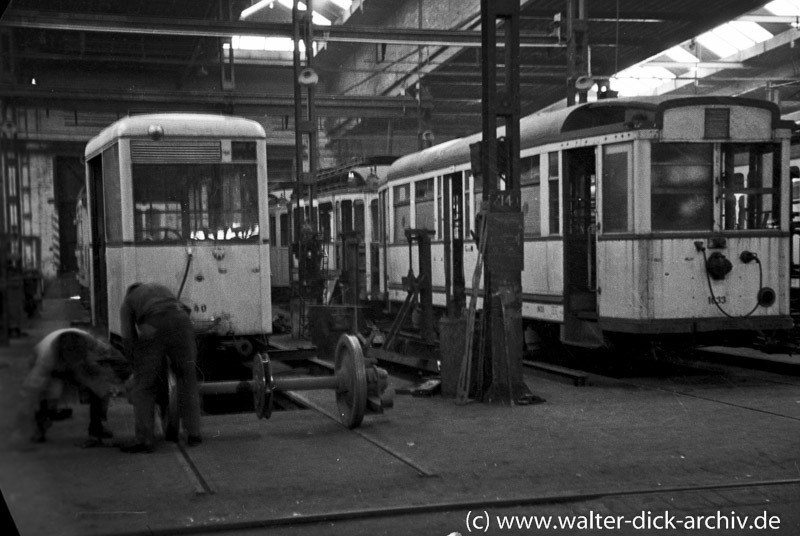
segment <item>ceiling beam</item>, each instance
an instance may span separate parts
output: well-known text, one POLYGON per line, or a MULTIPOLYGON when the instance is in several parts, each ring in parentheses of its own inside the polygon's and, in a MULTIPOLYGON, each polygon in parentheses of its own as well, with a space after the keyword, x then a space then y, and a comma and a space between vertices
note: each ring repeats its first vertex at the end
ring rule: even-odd
POLYGON ((742 69, 747 67, 744 62, 736 61, 704 61, 690 62, 668 61, 648 61, 640 66, 642 67, 661 67, 669 69, 686 69, 697 68, 720 69, 742 69))
MULTIPOLYGON (((230 92, 208 91, 135 89, 131 90, 107 89, 100 92, 90 89, 55 87, 43 87, 39 85, 0 84, 0 98, 15 99, 27 103, 51 106, 55 104, 83 105, 100 102, 128 105, 146 105, 210 107, 257 107, 268 113, 286 113, 294 111, 294 95, 269 94, 237 91, 230 92)), ((318 115, 327 116, 390 117, 405 116, 408 110, 416 112, 416 101, 401 96, 372 96, 314 95, 318 115)), ((430 108, 432 103, 423 101, 423 108, 430 108)))
POLYGON ((737 18, 738 21, 746 21, 759 23, 778 24, 796 24, 800 25, 800 14, 797 16, 765 15, 759 15, 749 14, 737 18))
MULTIPOLYGON (((77 15, 61 13, 53 15, 36 12, 10 9, 0 18, 0 27, 11 27, 55 30, 155 35, 166 35, 200 37, 230 37, 238 35, 293 37, 292 23, 251 22, 243 21, 215 21, 196 19, 165 20, 160 18, 103 16, 99 15, 77 15)), ((481 47, 481 31, 459 30, 344 26, 314 26, 315 40, 335 42, 404 44, 434 46, 481 47)), ((544 32, 520 32, 520 47, 562 47, 557 38, 544 32)), ((498 31, 498 39, 502 38, 502 32, 498 31)))

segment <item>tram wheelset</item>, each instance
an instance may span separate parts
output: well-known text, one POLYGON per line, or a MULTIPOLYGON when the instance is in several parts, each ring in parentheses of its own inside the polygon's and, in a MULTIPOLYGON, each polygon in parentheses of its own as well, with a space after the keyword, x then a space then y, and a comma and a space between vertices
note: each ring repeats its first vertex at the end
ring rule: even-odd
MULTIPOLYGON (((388 387, 388 372, 371 363, 367 364, 361 344, 356 336, 343 333, 337 344, 335 354, 334 374, 330 376, 314 376, 273 378, 271 362, 267 354, 256 354, 253 359, 252 380, 242 381, 208 382, 200 385, 200 394, 232 394, 247 390, 252 391, 255 415, 259 419, 269 418, 272 414, 274 393, 280 391, 295 391, 329 389, 335 391, 340 420, 343 425, 350 429, 359 427, 368 408, 378 413, 393 406, 392 392, 388 387)), ((167 375, 167 394, 161 409, 162 425, 166 439, 177 440, 179 423, 177 382, 171 369, 167 375)))

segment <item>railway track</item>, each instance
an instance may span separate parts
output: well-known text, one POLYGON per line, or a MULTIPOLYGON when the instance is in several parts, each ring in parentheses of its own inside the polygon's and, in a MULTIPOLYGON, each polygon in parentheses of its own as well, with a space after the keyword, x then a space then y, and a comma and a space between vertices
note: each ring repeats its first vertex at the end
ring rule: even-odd
MULTIPOLYGON (((624 499, 630 503, 645 504, 657 496, 680 502, 706 493, 761 494, 770 489, 779 497, 800 493, 800 477, 749 481, 729 481, 697 485, 615 488, 609 486, 601 489, 571 493, 533 494, 493 498, 481 497, 385 507, 368 507, 300 514, 261 517, 244 521, 226 522, 207 526, 175 527, 163 530, 133 531, 121 536, 135 536, 146 534, 151 536, 209 534, 258 534, 266 528, 274 535, 297 534, 301 531, 324 532, 334 527, 347 533, 347 527, 374 528, 385 527, 388 519, 405 527, 451 526, 467 512, 474 510, 500 512, 522 508, 549 511, 584 509, 624 499)), ((704 377, 715 377, 720 384, 742 387, 762 383, 800 386, 800 377, 783 377, 768 370, 753 370, 687 356, 678 362, 650 364, 650 375, 601 374, 597 369, 577 371, 592 381, 602 380, 694 398, 800 422, 800 417, 717 399, 713 395, 713 389, 697 391, 704 377), (686 378, 688 383, 673 383, 676 378, 686 378)), ((197 494, 210 495, 216 493, 192 459, 192 451, 176 445, 176 456, 194 484, 197 494)), ((351 431, 380 450, 400 461, 424 477, 436 477, 435 472, 373 437, 369 433, 357 429, 351 431)), ((338 417, 298 392, 286 394, 294 404, 316 411, 336 421, 338 417)))

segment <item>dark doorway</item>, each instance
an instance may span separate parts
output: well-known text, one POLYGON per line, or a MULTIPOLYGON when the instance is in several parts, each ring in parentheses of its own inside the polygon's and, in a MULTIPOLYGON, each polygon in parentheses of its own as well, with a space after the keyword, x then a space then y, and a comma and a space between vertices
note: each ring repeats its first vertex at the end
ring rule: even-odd
POLYGON ((596 183, 595 146, 567 150, 563 151, 564 191, 564 303, 564 319, 563 332, 564 340, 574 344, 587 345, 596 345, 599 339, 597 331, 587 324, 596 325, 597 313, 596 260, 596 183))
POLYGON ((81 188, 85 185, 84 170, 80 157, 58 156, 55 160, 55 177, 54 181, 55 203, 58 216, 59 250, 59 261, 58 274, 71 273, 77 271, 76 249, 77 239, 77 231, 75 223, 77 201, 81 188))

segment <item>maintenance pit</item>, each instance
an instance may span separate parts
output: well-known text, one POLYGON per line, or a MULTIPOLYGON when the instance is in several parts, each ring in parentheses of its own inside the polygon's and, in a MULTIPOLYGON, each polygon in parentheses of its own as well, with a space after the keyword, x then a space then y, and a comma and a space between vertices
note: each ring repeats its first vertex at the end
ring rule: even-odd
MULTIPOLYGON (((124 454, 114 444, 132 438, 133 409, 123 397, 112 400, 108 424, 117 436, 104 447, 80 449, 88 420, 86 407, 76 407, 72 419, 53 424, 46 442, 21 453, 4 444, 0 472, 3 494, 21 534, 53 535, 242 533, 299 534, 444 534, 468 532, 465 523, 468 513, 581 516, 596 513, 633 517, 646 510, 677 515, 757 515, 765 512, 780 519, 778 534, 796 534, 800 527, 798 453, 800 422, 799 379, 795 376, 728 371, 672 378, 610 378, 589 373, 586 385, 580 388, 555 376, 526 368, 525 381, 548 403, 509 407, 476 403, 458 406, 450 399, 397 394, 394 410, 380 415, 367 415, 359 429, 348 430, 339 423, 335 398, 329 391, 288 393, 310 410, 274 412, 270 420, 259 420, 250 412, 203 415, 204 444, 192 448, 162 440, 154 454, 124 454)), ((9 438, 13 424, 16 389, 25 373, 30 348, 42 335, 70 323, 74 302, 46 301, 43 316, 1 352, 0 373, 3 436, 9 438)), ((402 394, 410 384, 393 376, 389 381, 402 394)), ((636 533, 630 525, 619 534, 636 533)))

